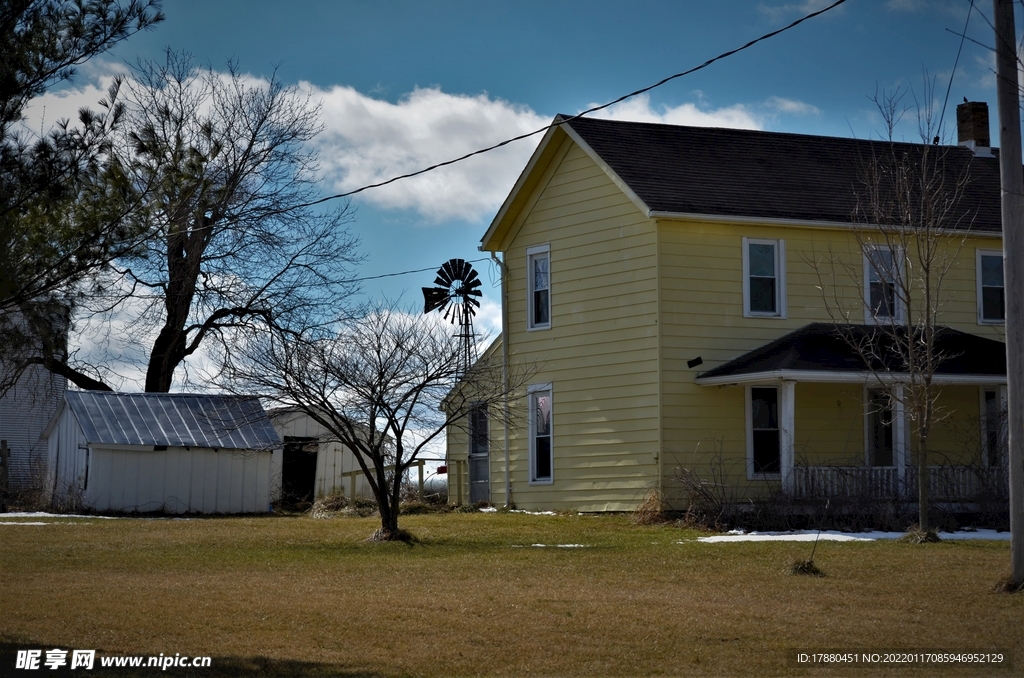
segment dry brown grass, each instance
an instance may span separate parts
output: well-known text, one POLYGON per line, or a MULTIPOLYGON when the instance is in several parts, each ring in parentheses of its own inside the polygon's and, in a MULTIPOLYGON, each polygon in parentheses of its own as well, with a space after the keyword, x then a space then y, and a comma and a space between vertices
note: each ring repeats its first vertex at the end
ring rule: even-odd
MULTIPOLYGON (((305 516, 187 520, 50 520, 47 526, 0 526, 0 634, 6 662, 14 648, 98 649, 107 654, 182 654, 214 656, 214 669, 187 674, 171 669, 161 675, 234 676, 564 675, 569 676, 730 675, 833 675, 790 666, 786 649, 1012 649, 1024 663, 1024 595, 991 593, 993 582, 1008 569, 1009 549, 1005 542, 948 542, 918 545, 890 543, 819 543, 814 560, 829 572, 826 578, 788 576, 785 565, 806 554, 806 543, 705 544, 695 541, 697 533, 669 527, 636 526, 625 517, 453 514, 404 516, 401 523, 421 540, 417 545, 365 541, 378 525, 374 519, 316 520, 305 516), (558 544, 584 544, 587 548, 556 548, 558 544)), ((896 670, 893 675, 936 675, 932 668, 896 670)), ((980 675, 957 668, 951 675, 980 675)))

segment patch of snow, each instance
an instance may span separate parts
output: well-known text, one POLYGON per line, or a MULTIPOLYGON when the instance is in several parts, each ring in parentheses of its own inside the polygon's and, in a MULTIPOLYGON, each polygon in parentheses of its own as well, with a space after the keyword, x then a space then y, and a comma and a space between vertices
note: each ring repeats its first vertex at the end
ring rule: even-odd
POLYGON ((497 512, 499 510, 495 507, 485 507, 480 509, 479 508, 480 512, 491 513, 497 512))
MULTIPOLYGON (((817 531, 811 530, 780 532, 744 532, 740 530, 732 530, 726 534, 698 538, 697 541, 708 543, 763 541, 813 541, 817 538, 822 541, 870 541, 886 539, 898 539, 907 533, 901 532, 891 532, 873 531, 854 533, 834 531, 822 531, 819 538, 817 531)), ((1010 533, 986 529, 954 532, 940 532, 939 537, 943 540, 1010 540, 1010 533)), ((687 543, 681 540, 676 543, 687 543)))
POLYGON ((5 521, 0 523, 0 525, 34 525, 32 526, 57 524, 59 523, 37 522, 31 522, 5 521))

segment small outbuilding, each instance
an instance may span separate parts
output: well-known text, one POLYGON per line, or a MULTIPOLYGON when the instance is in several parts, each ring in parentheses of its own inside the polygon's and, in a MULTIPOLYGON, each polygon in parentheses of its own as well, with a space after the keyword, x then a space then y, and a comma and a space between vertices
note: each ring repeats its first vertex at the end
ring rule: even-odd
POLYGON ((119 512, 216 513, 267 512, 270 507, 273 451, 281 449, 281 441, 257 398, 218 395, 87 392, 69 391, 42 436, 48 447, 48 491, 55 506, 119 512))
POLYGON ((274 452, 272 487, 273 500, 289 506, 299 506, 331 495, 344 495, 351 500, 354 489, 355 497, 372 497, 371 489, 352 451, 346 446, 332 437, 326 429, 307 413, 295 408, 282 408, 269 411, 269 416, 283 443, 283 448, 274 452))

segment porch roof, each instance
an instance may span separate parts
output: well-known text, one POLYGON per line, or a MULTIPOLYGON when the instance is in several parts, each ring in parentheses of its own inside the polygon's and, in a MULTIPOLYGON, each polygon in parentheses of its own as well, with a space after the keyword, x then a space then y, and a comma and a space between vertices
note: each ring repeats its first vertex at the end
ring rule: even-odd
MULTIPOLYGON (((699 375, 695 381, 700 385, 722 385, 784 380, 803 382, 844 383, 866 382, 877 377, 896 383, 909 381, 909 376, 896 348, 899 343, 891 334, 901 332, 901 328, 885 328, 861 325, 835 325, 828 323, 812 323, 699 375), (874 353, 869 370, 862 354, 874 353)), ((942 384, 1006 384, 1006 351, 1004 343, 945 327, 936 329, 935 349, 943 358, 936 371, 934 382, 942 384)))

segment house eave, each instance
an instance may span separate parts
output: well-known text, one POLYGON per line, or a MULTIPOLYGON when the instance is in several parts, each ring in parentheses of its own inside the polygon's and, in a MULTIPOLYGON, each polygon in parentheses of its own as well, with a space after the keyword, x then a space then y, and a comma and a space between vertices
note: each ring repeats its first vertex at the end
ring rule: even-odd
MULTIPOLYGON (((729 223, 746 225, 839 230, 862 230, 875 231, 889 228, 878 224, 785 218, 775 218, 739 215, 724 215, 663 211, 652 211, 647 215, 653 219, 692 222, 729 223)), ((937 229, 939 233, 999 239, 1003 239, 1001 232, 966 229, 937 229)))
MULTIPOLYGON (((912 382, 908 373, 873 373, 869 371, 787 370, 772 370, 760 372, 709 377, 697 377, 694 382, 701 386, 725 386, 788 381, 803 383, 854 383, 859 384, 873 382, 897 384, 906 384, 912 382)), ((970 374, 956 375, 936 374, 931 381, 937 385, 963 385, 967 386, 1000 385, 1008 383, 1006 375, 992 375, 970 374)))
POLYGON ((478 250, 494 252, 501 251, 500 244, 504 238, 503 226, 507 227, 514 218, 515 206, 520 195, 528 189, 532 178, 536 172, 541 172, 556 151, 558 144, 552 142, 553 138, 564 131, 561 125, 552 124, 542 138, 527 164, 520 174, 512 189, 502 204, 482 238, 478 250))

